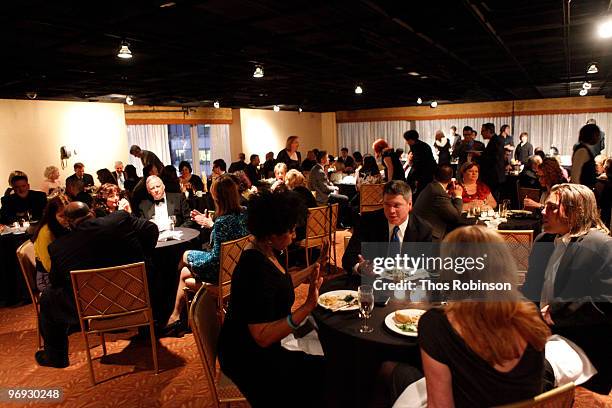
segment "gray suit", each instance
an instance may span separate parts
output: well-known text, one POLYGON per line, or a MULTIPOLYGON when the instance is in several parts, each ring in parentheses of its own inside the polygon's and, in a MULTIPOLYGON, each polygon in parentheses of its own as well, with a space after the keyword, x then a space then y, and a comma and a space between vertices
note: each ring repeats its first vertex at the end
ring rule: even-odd
POLYGON ((316 191, 316 200, 318 205, 324 205, 328 203, 329 194, 334 192, 335 190, 334 186, 329 180, 323 168, 320 164, 316 164, 311 170, 309 176, 309 184, 311 189, 316 191))
POLYGON ((439 182, 433 181, 426 186, 419 195, 413 207, 413 213, 426 220, 432 227, 432 241, 435 242, 441 241, 449 230, 460 224, 463 203, 461 198, 451 198, 439 182))

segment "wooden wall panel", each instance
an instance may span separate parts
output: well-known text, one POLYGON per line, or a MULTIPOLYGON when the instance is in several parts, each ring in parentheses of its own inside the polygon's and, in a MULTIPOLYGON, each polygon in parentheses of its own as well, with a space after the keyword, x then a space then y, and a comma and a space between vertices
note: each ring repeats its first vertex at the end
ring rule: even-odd
POLYGON ((212 108, 204 108, 200 107, 196 108, 167 107, 161 106, 139 106, 135 105, 131 106, 125 105, 125 112, 126 124, 225 124, 232 124, 232 110, 229 108, 222 108, 218 109, 212 108))

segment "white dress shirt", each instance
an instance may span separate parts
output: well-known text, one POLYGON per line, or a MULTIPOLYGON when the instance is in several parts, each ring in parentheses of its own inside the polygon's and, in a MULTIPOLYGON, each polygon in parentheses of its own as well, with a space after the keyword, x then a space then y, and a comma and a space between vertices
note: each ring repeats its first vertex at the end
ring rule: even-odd
MULTIPOLYGON (((406 231, 409 219, 409 215, 402 224, 399 225, 398 237, 401 245, 404 239, 405 231, 406 231)), ((388 230, 389 232, 388 237, 388 241, 390 242, 393 232, 395 225, 388 223, 388 230)))
POLYGON ((165 193, 163 197, 164 202, 154 203, 155 209, 155 213, 152 221, 157 225, 160 232, 166 230, 170 229, 170 224, 168 211, 167 204, 167 198, 165 193))

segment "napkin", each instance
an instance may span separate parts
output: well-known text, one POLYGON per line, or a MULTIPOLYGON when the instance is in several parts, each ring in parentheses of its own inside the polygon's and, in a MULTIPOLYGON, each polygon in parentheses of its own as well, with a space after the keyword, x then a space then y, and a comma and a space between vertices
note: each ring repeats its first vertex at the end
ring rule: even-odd
POLYGON ((281 346, 286 349, 290 351, 301 351, 307 354, 317 356, 324 356, 321 344, 318 337, 318 333, 314 330, 303 337, 296 339, 293 333, 290 334, 286 337, 281 340, 281 346))
POLYGON ((545 357, 552 367, 555 375, 555 386, 561 386, 571 382, 579 385, 589 380, 597 371, 581 348, 569 340, 559 335, 553 335, 547 341, 545 348, 545 357))
POLYGON ((169 230, 165 230, 160 233, 158 237, 158 241, 160 242, 164 242, 170 240, 178 240, 182 239, 183 232, 182 231, 174 230, 175 231, 169 230))

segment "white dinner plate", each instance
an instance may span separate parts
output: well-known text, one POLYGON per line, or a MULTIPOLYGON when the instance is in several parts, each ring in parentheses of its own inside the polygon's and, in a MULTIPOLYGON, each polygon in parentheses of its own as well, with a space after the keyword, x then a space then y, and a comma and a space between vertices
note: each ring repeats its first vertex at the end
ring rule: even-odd
MULTIPOLYGON (((392 331, 401 335, 411 337, 418 337, 418 332, 416 331, 412 332, 408 331, 404 331, 399 328, 394 318, 395 311, 386 316, 384 321, 386 326, 392 331)), ((419 309, 403 309, 402 311, 406 312, 410 314, 410 316, 421 316, 427 311, 419 309)))
POLYGON ((335 290, 320 295, 318 299, 318 304, 322 307, 329 310, 334 311, 351 311, 359 309, 358 301, 358 292, 353 290, 335 290), (340 299, 334 304, 325 304, 323 300, 327 298, 332 298, 340 299), (350 301, 355 303, 347 307, 348 303, 343 300, 346 296, 352 296, 353 300, 350 301))

